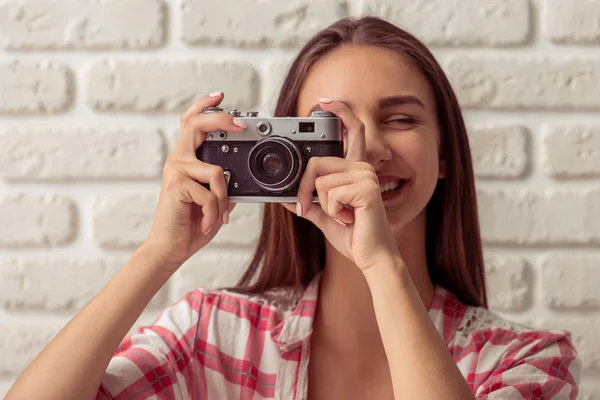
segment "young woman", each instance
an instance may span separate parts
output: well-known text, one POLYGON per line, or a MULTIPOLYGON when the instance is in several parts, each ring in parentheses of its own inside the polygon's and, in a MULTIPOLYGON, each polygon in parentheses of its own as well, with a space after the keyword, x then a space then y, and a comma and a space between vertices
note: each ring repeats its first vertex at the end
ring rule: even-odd
POLYGON ((166 309, 155 323, 122 340, 155 293, 189 257, 206 245, 229 219, 230 205, 222 169, 197 161, 195 152, 209 130, 244 131, 245 124, 227 114, 200 114, 204 108, 221 104, 224 95, 219 92, 201 98, 183 114, 180 140, 167 160, 154 224, 148 238, 114 279, 67 325, 21 375, 6 399, 427 399, 576 399, 580 364, 566 331, 535 331, 502 320, 486 309, 486 291, 472 165, 464 122, 451 86, 431 53, 411 35, 378 18, 345 19, 318 33, 300 52, 284 81, 276 110, 276 116, 307 116, 317 109, 336 113, 345 127, 345 158, 311 158, 301 181, 297 204, 268 204, 265 209, 263 228, 254 259, 235 290, 194 290, 180 302, 166 309), (318 191, 319 203, 311 204, 313 189, 318 191), (210 191, 199 184, 210 183, 210 191))

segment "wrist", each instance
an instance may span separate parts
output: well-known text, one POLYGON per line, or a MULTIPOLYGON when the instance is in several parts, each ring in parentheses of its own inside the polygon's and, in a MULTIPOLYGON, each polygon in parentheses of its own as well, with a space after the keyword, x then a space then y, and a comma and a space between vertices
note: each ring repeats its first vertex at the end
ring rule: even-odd
POLYGON ((364 277, 369 285, 389 280, 391 276, 399 276, 404 279, 411 279, 403 259, 399 253, 391 254, 393 253, 386 253, 376 259, 376 261, 371 264, 371 266, 362 270, 364 277))
POLYGON ((157 247, 148 242, 143 242, 135 252, 133 257, 143 259, 147 268, 157 273, 164 273, 170 276, 182 266, 183 262, 169 260, 157 247))

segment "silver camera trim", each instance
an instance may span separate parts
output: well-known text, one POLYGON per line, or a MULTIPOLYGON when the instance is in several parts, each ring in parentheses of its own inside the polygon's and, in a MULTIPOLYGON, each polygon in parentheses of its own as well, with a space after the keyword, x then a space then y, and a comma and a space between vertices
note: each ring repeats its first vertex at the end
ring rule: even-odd
MULTIPOLYGON (((294 196, 276 197, 246 196, 232 196, 228 198, 228 201, 235 203, 296 203, 298 200, 298 198, 294 196)), ((312 203, 319 203, 318 197, 313 197, 312 203)))
POLYGON ((323 141, 343 141, 342 127, 342 123, 340 119, 336 117, 324 117, 278 117, 270 118, 248 117, 239 117, 239 119, 245 121, 248 125, 246 129, 240 132, 234 131, 224 131, 226 134, 226 138, 222 139, 217 136, 221 130, 207 132, 206 141, 257 141, 264 140, 267 136, 274 135, 282 137, 286 137, 293 141, 310 141, 314 142, 323 141), (299 122, 307 122, 314 123, 314 132, 298 132, 299 122), (257 125, 262 122, 267 122, 270 126, 269 134, 263 134, 259 130, 257 125))
POLYGON ((262 136, 267 136, 271 133, 272 129, 272 128, 271 124, 266 121, 262 120, 256 124, 257 133, 262 136), (266 126, 267 128, 268 129, 264 132, 263 133, 260 129, 261 126, 266 126))

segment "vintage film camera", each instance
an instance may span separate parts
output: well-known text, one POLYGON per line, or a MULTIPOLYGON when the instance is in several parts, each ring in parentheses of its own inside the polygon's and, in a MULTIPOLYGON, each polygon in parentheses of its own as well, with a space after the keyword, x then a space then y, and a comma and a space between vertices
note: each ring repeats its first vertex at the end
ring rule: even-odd
MULTIPOLYGON (((251 111, 242 116, 240 111, 230 110, 229 114, 244 120, 249 124, 244 132, 208 131, 206 139, 196 152, 197 158, 204 162, 222 167, 228 182, 229 201, 243 203, 272 202, 297 202, 297 189, 308 161, 312 157, 343 156, 342 121, 332 113, 324 111, 314 111, 310 117, 281 117, 261 118, 256 111, 251 111)), ((203 113, 225 112, 220 107, 209 107, 203 113)), ((314 201, 318 201, 315 191, 314 201)))

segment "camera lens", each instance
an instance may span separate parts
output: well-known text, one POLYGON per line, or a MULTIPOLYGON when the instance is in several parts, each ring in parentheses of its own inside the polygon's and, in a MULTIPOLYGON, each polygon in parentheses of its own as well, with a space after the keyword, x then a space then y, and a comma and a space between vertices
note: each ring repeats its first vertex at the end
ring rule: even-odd
POLYGON ((283 168, 283 161, 280 155, 276 153, 267 153, 260 161, 260 166, 263 172, 269 175, 276 176, 280 174, 283 168))
POLYGON ((251 149, 248 159, 248 165, 251 175, 259 186, 266 190, 273 192, 288 190, 299 181, 304 163, 303 157, 301 152, 294 142, 282 137, 271 137, 260 141, 251 149))

